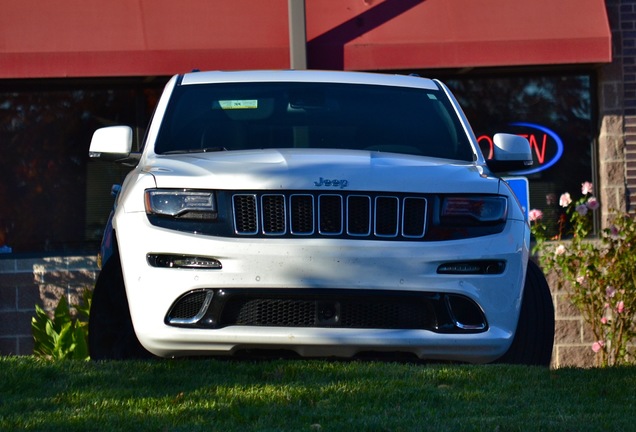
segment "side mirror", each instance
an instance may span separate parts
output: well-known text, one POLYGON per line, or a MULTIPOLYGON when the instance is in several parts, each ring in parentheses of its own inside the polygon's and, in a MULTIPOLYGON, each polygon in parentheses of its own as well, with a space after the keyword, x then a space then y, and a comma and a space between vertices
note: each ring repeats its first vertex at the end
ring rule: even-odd
POLYGON ((89 149, 89 157, 99 159, 124 163, 128 163, 139 160, 139 154, 132 154, 133 129, 127 126, 112 126, 98 129, 93 133, 89 149))
POLYGON ((487 165, 492 172, 502 172, 515 171, 525 169, 533 164, 532 155, 530 145, 527 139, 521 136, 512 134, 498 133, 493 137, 494 149, 493 158, 487 161, 487 165))

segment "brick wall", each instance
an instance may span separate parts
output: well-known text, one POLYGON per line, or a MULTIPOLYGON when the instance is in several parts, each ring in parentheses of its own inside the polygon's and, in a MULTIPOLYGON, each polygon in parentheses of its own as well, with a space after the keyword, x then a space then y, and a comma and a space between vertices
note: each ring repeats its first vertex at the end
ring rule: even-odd
POLYGON ((552 368, 569 367, 591 367, 595 366, 595 354, 591 349, 594 338, 589 328, 576 308, 568 299, 568 291, 565 289, 559 289, 556 274, 552 273, 547 275, 548 282, 550 286, 555 309, 555 336, 552 363, 552 368))
POLYGON ((599 114, 601 120, 599 142, 599 165, 600 197, 605 212, 614 209, 636 212, 636 0, 605 0, 612 37, 612 63, 601 67, 599 75, 599 114))
POLYGON ((67 257, 53 257, 26 259, 0 259, 0 355, 28 355, 32 353, 33 343, 31 332, 31 319, 35 314, 35 305, 38 304, 46 310, 53 311, 61 296, 66 296, 70 304, 77 304, 84 290, 93 286, 97 273, 96 256, 69 256, 67 257))
POLYGON ((613 31, 615 63, 620 68, 623 85, 622 100, 624 119, 625 143, 625 158, 624 173, 627 190, 626 196, 627 202, 627 207, 632 213, 636 213, 636 0, 622 0, 615 5, 615 0, 607 1, 608 11, 615 16, 609 20, 613 31), (619 13, 614 12, 617 6, 619 13))

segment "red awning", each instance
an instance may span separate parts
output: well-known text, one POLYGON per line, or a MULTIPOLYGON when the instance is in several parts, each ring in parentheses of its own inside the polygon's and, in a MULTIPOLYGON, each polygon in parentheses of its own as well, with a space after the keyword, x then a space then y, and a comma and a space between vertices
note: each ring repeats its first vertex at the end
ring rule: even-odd
POLYGON ((309 66, 365 70, 476 67, 597 63, 611 62, 611 36, 604 0, 399 0, 380 3, 369 0, 353 2, 341 2, 337 7, 327 1, 315 2, 308 0, 307 15, 323 17, 320 21, 308 20, 309 66))
MULTIPOLYGON (((124 76, 167 75, 192 69, 224 69, 289 68, 289 40, 287 0, 258 1, 254 0, 121 0, 113 2, 98 0, 59 0, 51 3, 38 0, 22 0, 18 2, 6 2, 0 15, 0 78, 124 76)), ((604 0, 485 0, 480 2, 470 0, 306 0, 308 52, 308 65, 312 68, 357 70, 375 70, 602 63, 611 62, 611 39, 604 0)))

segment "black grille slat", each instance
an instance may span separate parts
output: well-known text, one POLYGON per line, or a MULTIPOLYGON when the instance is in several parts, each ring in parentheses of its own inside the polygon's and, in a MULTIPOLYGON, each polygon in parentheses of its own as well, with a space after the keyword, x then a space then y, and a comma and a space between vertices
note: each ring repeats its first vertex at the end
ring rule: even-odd
POLYGON ((250 298, 238 297, 229 300, 224 309, 220 323, 220 327, 235 325, 252 326, 293 327, 326 327, 349 328, 418 329, 428 328, 432 326, 432 319, 423 303, 406 298, 400 300, 380 298, 374 300, 346 301, 320 299, 250 298), (337 314, 337 318, 327 319, 320 314, 326 304, 333 304, 337 314))
POLYGON ((262 198, 261 208, 263 233, 273 235, 281 235, 286 233, 286 222, 285 199, 284 195, 264 195, 262 198))
POLYGON ((371 199, 367 196, 356 196, 348 196, 347 227, 347 231, 349 235, 363 236, 371 234, 371 199))
POLYGON ((403 220, 403 235, 407 237, 413 237, 420 238, 424 236, 425 232, 426 199, 421 198, 408 197, 404 199, 403 220))
POLYGON ((397 197, 390 197, 382 196, 376 198, 376 202, 375 229, 376 235, 386 237, 395 237, 398 233, 399 221, 398 216, 399 218, 399 203, 397 197))
POLYGON ((258 234, 258 219, 256 203, 256 195, 235 195, 233 198, 233 207, 236 232, 240 234, 258 234))
POLYGON ((315 310, 314 303, 302 300, 284 299, 252 299, 243 301, 231 302, 228 306, 228 313, 224 315, 222 323, 226 325, 272 326, 297 327, 309 327, 314 324, 315 310))
POLYGON ((427 325, 426 316, 421 306, 412 302, 385 301, 379 302, 369 302, 349 303, 342 306, 342 327, 359 328, 423 328, 427 325))
POLYGON ((280 193, 236 192, 232 196, 232 215, 235 233, 242 236, 336 236, 353 238, 412 239, 421 239, 426 235, 427 199, 423 196, 408 196, 398 195, 347 193, 326 193, 308 192, 294 193, 284 192, 280 193))
POLYGON ((290 197, 291 207, 291 233, 299 235, 309 235, 313 234, 315 230, 314 226, 314 203, 313 196, 309 195, 293 195, 290 197))
POLYGON ((338 195, 319 195, 319 225, 320 233, 326 235, 338 235, 342 233, 342 220, 343 218, 342 197, 338 195))

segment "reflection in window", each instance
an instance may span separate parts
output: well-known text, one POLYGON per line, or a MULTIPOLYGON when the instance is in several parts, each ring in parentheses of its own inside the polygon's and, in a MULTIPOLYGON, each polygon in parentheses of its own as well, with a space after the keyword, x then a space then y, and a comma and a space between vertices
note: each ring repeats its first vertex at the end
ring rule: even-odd
POLYGON ((588 75, 548 75, 544 76, 530 76, 477 78, 473 77, 460 79, 453 77, 444 80, 455 94, 471 123, 487 158, 489 150, 487 139, 499 131, 524 135, 530 140, 534 158, 534 173, 526 174, 530 182, 530 206, 544 211, 544 220, 556 235, 560 215, 562 211, 558 204, 558 197, 565 192, 569 192, 574 196, 579 196, 582 182, 594 180, 592 162, 594 151, 595 124, 592 111, 592 78, 588 75), (559 138, 562 144, 562 155, 556 159, 559 138))
POLYGON ((115 124, 125 124, 137 127, 146 123, 160 91, 156 85, 145 89, 139 85, 119 84, 48 82, 5 82, 0 85, 0 188, 0 251, 17 253, 53 251, 57 252, 90 250, 95 251, 112 202, 109 191, 112 183, 120 182, 125 173, 120 166, 111 165, 107 167, 88 163, 88 147, 93 131, 98 127, 115 124))

